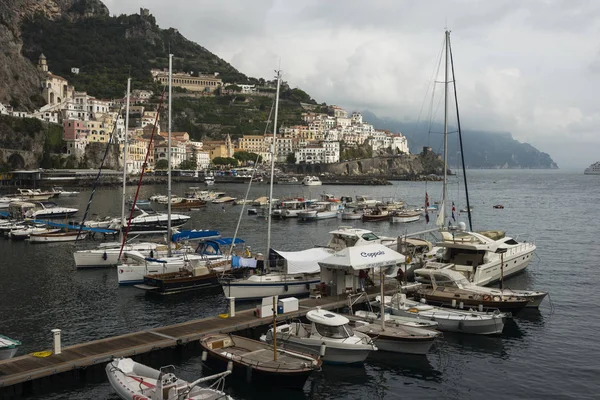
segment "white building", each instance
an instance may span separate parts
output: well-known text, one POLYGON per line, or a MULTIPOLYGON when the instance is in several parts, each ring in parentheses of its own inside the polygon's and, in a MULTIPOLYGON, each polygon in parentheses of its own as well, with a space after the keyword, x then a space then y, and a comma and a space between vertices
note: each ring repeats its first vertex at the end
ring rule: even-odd
POLYGON ((8 110, 6 106, 0 103, 0 115, 7 115, 9 114, 8 110))
MULTIPOLYGON (((171 143, 171 164, 172 168, 177 168, 186 158, 186 144, 181 142, 172 140, 171 143)), ((155 146, 154 151, 154 160, 155 164, 161 160, 168 160, 168 148, 167 141, 162 141, 159 145, 155 146)))
POLYGON ((49 111, 43 112, 38 111, 33 114, 34 117, 46 122, 54 123, 58 124, 60 120, 60 114, 57 112, 53 112, 49 111))
POLYGON ((66 155, 74 155, 77 159, 81 159, 85 153, 85 149, 89 143, 85 137, 79 139, 65 140, 66 144, 66 155))
POLYGON ((279 137, 276 141, 275 151, 276 153, 276 162, 286 162, 287 158, 289 154, 294 152, 294 139, 291 137, 279 137))
POLYGON ((323 141, 319 144, 310 144, 304 147, 298 148, 295 153, 296 163, 318 164, 319 163, 334 163, 339 162, 340 150, 339 142, 335 141, 323 141))

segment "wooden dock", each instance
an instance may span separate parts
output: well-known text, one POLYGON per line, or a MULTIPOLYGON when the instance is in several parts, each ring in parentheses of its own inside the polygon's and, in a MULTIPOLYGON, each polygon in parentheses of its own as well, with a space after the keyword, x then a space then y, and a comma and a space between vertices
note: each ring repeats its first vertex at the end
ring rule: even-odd
MULTIPOLYGON (((254 315, 254 309, 236 312, 234 317, 224 318, 217 316, 142 331, 65 347, 59 355, 55 354, 41 358, 29 354, 7 360, 0 361, 0 398, 22 392, 22 388, 12 387, 43 378, 89 367, 95 365, 107 363, 116 357, 130 357, 159 350, 185 345, 190 342, 196 341, 206 334, 215 333, 230 333, 272 324, 272 316, 259 318, 254 315)), ((305 316, 308 311, 318 306, 324 309, 338 309, 348 305, 348 294, 318 298, 307 298, 299 301, 299 310, 277 316, 278 321, 305 316)), ((357 303, 373 300, 380 291, 379 287, 370 287, 357 303)), ((395 285, 386 286, 387 292, 396 289, 395 285)))

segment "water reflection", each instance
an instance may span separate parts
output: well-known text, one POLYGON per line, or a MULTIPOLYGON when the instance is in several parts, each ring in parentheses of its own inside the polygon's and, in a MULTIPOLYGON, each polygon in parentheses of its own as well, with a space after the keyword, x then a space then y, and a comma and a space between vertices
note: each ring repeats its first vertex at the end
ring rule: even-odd
POLYGON ((436 355, 431 355, 427 356, 423 355, 401 354, 390 353, 390 352, 377 351, 370 354, 367 360, 367 364, 378 370, 386 370, 407 377, 423 380, 441 381, 441 372, 436 370, 428 358, 436 355))
POLYGON ((436 343, 436 350, 440 352, 440 353, 449 354, 455 351, 459 351, 464 354, 469 353, 478 356, 482 354, 486 354, 505 359, 509 356, 504 346, 504 339, 500 336, 474 335, 448 332, 444 334, 444 338, 436 343))

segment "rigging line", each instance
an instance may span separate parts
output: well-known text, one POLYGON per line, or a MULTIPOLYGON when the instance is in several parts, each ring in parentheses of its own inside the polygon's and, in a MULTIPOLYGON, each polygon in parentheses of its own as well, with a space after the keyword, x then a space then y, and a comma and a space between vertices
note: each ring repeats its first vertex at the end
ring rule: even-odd
POLYGON ((436 84, 435 77, 438 74, 439 70, 440 59, 443 51, 443 40, 440 48, 440 52, 438 56, 438 66, 433 68, 430 79, 429 79, 427 88, 421 104, 421 105, 417 119, 417 127, 421 118, 421 117, 425 103, 429 95, 429 91, 431 88, 432 93, 434 92, 435 82, 436 84))
MULTIPOLYGON (((91 194, 87 204, 85 212, 79 227, 75 241, 76 244, 79 239, 84 225, 87 218, 88 213, 90 209, 91 205, 104 165, 114 136, 117 129, 118 118, 116 118, 113 127, 113 131, 108 141, 96 178, 93 185, 91 194)), ((122 104, 118 114, 120 115, 123 109, 124 104, 122 104)))
MULTIPOLYGON (((165 89, 164 87, 162 92, 151 136, 149 142, 148 147, 140 176, 137 187, 134 199, 132 204, 130 213, 125 234, 123 235, 123 239, 120 250, 118 260, 120 260, 122 255, 123 249, 127 239, 131 224, 131 221, 136 208, 136 203, 138 198, 139 192, 141 185, 147 166, 150 151, 156 130, 157 125, 159 117, 161 111, 163 106, 163 102, 165 94, 165 89)), ((171 243, 171 239, 169 236, 167 240, 167 244, 169 247, 171 243)), ((123 229, 122 225, 119 229, 123 229)))
MULTIPOLYGON (((249 182, 242 206, 233 238, 233 244, 229 250, 229 258, 232 255, 235 242, 241 223, 244 213, 245 206, 254 177, 256 173, 256 168, 254 168, 249 182)), ((273 99, 273 103, 267 120, 263 136, 266 135, 271 122, 271 118, 275 105, 275 99, 273 99)), ((260 155, 258 153, 255 164, 256 167, 259 163, 260 155)), ((269 198, 268 201, 271 202, 271 198, 269 198)), ((225 270, 222 272, 225 273, 225 270)))
POLYGON ((455 100, 457 121, 458 129, 458 133, 461 155, 463 175, 464 180, 466 201, 467 205, 467 209, 469 224, 469 230, 472 231, 472 217, 468 193, 468 189, 466 171, 464 157, 464 151, 462 137, 462 133, 459 114, 458 101, 456 87, 456 81, 454 69, 453 57, 450 40, 448 44, 449 47, 452 75, 454 90, 454 94, 455 100))

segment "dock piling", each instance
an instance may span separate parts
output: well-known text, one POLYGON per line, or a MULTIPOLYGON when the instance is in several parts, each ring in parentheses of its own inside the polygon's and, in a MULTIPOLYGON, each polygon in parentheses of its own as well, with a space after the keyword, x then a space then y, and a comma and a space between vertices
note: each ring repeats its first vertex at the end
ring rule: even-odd
POLYGON ((59 329, 52 329, 51 331, 53 334, 53 350, 55 355, 61 354, 61 330, 59 329))
POLYGON ((227 297, 227 298, 229 301, 229 317, 235 317, 235 297, 227 297))

